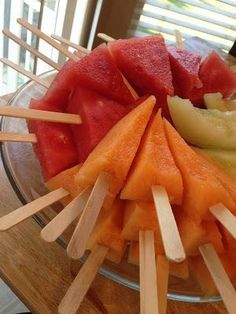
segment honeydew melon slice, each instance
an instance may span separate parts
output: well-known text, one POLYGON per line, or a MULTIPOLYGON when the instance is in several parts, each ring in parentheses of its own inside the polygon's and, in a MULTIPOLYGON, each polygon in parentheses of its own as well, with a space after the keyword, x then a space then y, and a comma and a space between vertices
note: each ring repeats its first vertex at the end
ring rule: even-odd
POLYGON ((177 130, 185 140, 192 144, 200 147, 224 149, 229 150, 236 150, 236 111, 224 112, 214 109, 203 109, 195 108, 189 100, 179 98, 176 96, 174 97, 168 97, 168 105, 173 122, 177 130))
POLYGON ((236 100, 224 99, 223 100, 223 95, 220 93, 209 93, 204 95, 204 102, 208 110, 209 109, 217 109, 221 111, 236 111, 236 100))

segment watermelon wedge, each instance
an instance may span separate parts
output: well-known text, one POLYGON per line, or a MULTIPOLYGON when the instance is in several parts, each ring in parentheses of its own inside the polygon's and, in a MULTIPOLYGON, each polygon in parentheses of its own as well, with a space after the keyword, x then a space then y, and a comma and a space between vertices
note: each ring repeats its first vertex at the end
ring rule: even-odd
POLYGON ((73 93, 67 107, 67 112, 72 113, 79 114, 83 122, 81 125, 71 125, 76 145, 77 145, 79 162, 84 162, 90 153, 112 127, 125 115, 136 106, 136 102, 133 101, 130 105, 124 106, 113 100, 109 99, 94 91, 81 87, 77 87, 73 93))
POLYGON ((163 107, 163 115, 168 114, 168 109, 166 105, 166 95, 173 95, 174 90, 172 82, 172 76, 170 68, 170 64, 167 50, 162 36, 158 35, 154 36, 148 36, 148 37, 119 40, 109 43, 109 49, 118 67, 134 88, 138 93, 140 95, 150 94, 156 96, 158 103, 158 107, 163 107))
POLYGON ((177 95, 184 98, 188 98, 190 95, 190 93, 194 87, 198 88, 202 86, 200 79, 198 74, 200 65, 201 57, 195 53, 187 50, 182 49, 178 49, 172 46, 169 46, 168 49, 169 56, 171 69, 173 77, 173 83, 176 96, 177 95))
POLYGON ((202 63, 200 67, 199 73, 199 77, 203 85, 202 88, 194 88, 191 93, 189 98, 195 105, 204 104, 203 98, 204 94, 209 93, 214 93, 219 92, 226 98, 231 96, 235 93, 236 89, 236 74, 232 72, 230 68, 220 57, 217 53, 213 51, 202 63))
MULTIPOLYGON (((37 157, 40 163, 43 175, 46 181, 48 180, 62 171, 71 167, 78 163, 78 158, 76 146, 74 142, 72 133, 69 125, 58 123, 54 123, 35 120, 30 120, 27 122, 29 131, 37 135, 37 143, 33 147, 37 157)), ((32 100, 30 106, 31 108, 52 111, 59 111, 57 107, 50 103, 46 102, 42 100, 32 100)))
POLYGON ((68 98, 77 86, 85 87, 100 93, 106 97, 112 99, 125 105, 130 104, 134 99, 129 89, 124 82, 123 78, 117 67, 111 57, 105 44, 102 44, 93 50, 93 51, 76 62, 70 60, 65 64, 57 75, 45 96, 46 100, 58 104, 61 108, 65 108, 68 98))

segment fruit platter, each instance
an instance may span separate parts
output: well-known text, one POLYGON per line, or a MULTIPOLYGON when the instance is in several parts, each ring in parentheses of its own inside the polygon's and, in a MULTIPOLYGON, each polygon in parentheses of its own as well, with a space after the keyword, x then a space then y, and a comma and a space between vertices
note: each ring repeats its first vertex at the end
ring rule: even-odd
MULTIPOLYGON (((24 205, 20 208, 0 218, 0 230, 4 231, 33 215, 42 227, 41 236, 47 242, 58 241, 67 251, 68 257, 74 260, 81 260, 84 264, 59 306, 59 313, 75 313, 98 270, 109 278, 129 287, 140 291, 141 313, 165 313, 167 296, 174 300, 196 302, 222 301, 230 314, 236 309, 236 294, 234 286, 236 282, 236 181, 234 165, 236 145, 236 103, 232 98, 236 90, 236 75, 232 68, 213 50, 205 57, 181 46, 167 46, 161 34, 147 37, 115 40, 111 39, 89 52, 79 47, 73 54, 54 41, 53 45, 64 52, 69 59, 59 70, 47 73, 23 86, 0 114, 4 116, 1 127, 3 137, 2 156, 9 177, 24 205), (86 274, 88 283, 84 284, 86 274)), ((19 19, 20 24, 34 32, 34 27, 19 19)))

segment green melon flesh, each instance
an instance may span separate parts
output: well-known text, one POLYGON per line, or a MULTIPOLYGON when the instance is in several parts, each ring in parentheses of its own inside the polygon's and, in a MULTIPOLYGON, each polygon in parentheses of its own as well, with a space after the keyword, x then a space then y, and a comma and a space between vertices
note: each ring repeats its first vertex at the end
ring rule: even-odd
POLYGON ((224 112, 214 109, 203 109, 195 108, 189 100, 179 98, 176 96, 174 97, 168 97, 168 105, 172 120, 177 130, 186 141, 199 147, 206 148, 213 148, 231 150, 236 150, 236 111, 228 111, 224 112))
POLYGON ((220 93, 210 93, 204 95, 204 102, 208 110, 209 109, 216 109, 222 111, 235 111, 236 109, 236 100, 223 99, 223 95, 220 93))

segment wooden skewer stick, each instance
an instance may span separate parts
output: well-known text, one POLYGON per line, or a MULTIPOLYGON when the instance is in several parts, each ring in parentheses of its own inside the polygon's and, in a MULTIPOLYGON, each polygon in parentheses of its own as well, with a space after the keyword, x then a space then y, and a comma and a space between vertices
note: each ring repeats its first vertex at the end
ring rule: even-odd
POLYGON ((43 54, 38 51, 16 36, 11 32, 8 30, 5 29, 1 32, 3 32, 3 34, 14 41, 22 47, 29 51, 34 55, 42 60, 46 63, 48 64, 55 69, 59 71, 61 67, 61 66, 43 54))
POLYGON ((103 33, 98 33, 97 36, 98 37, 103 40, 107 42, 111 42, 116 40, 115 39, 108 35, 103 33))
POLYGON ((139 266, 140 272, 140 314, 159 314, 158 307, 158 302, 156 270, 155 252, 154 239, 154 235, 153 231, 148 230, 144 231, 141 230, 139 233, 139 247, 140 245, 139 254, 140 254, 139 258, 140 262, 139 266))
POLYGON ((77 313, 77 311, 81 303, 89 288, 97 273, 104 260, 108 250, 105 246, 95 245, 97 246, 93 249, 84 265, 82 267, 77 276, 69 288, 66 294, 62 300, 58 308, 58 313, 61 314, 69 314, 67 313, 73 314, 77 313))
POLYGON ((32 109, 15 107, 9 106, 1 106, 0 109, 0 115, 3 116, 22 118, 33 120, 37 120, 53 122, 62 123, 77 124, 81 124, 81 119, 79 115, 77 114, 73 114, 57 112, 48 111, 32 109))
POLYGON ((19 208, 4 216, 0 218, 0 231, 5 231, 21 222, 35 214, 50 205, 70 194, 65 189, 61 188, 60 188, 47 194, 19 208))
POLYGON ((98 216, 101 209, 110 184, 110 175, 106 173, 102 172, 98 177, 88 200, 78 223, 73 234, 69 243, 67 249, 68 256, 75 259, 80 258, 84 254, 89 237, 95 225, 98 216))
POLYGON ((37 143, 37 139, 36 135, 32 133, 26 134, 12 133, 8 133, 0 132, 0 142, 17 142, 34 143, 32 144, 37 143))
POLYGON ((178 30, 174 30, 174 33, 176 41, 176 48, 182 50, 184 49, 184 43, 182 35, 180 31, 178 30))
POLYGON ((228 276, 224 269, 220 260, 212 244, 211 244, 200 245, 199 249, 202 256, 210 273, 211 273, 212 278, 215 283, 218 290, 226 307, 229 314, 235 314, 236 304, 236 292, 231 282, 230 281, 228 276))
POLYGON ((169 269, 169 262, 166 258, 166 257, 162 255, 158 255, 156 258, 157 279, 157 286, 158 302, 158 306, 159 314, 166 314, 167 312, 167 295, 168 289, 169 269))
POLYGON ((18 72, 22 74, 39 84, 46 88, 48 88, 50 84, 46 82, 42 79, 21 67, 20 66, 5 58, 1 58, 0 61, 5 64, 9 66, 18 72))
POLYGON ((75 55, 66 49, 63 45, 59 44, 49 36, 44 33, 37 28, 26 21, 23 19, 19 18, 18 17, 17 22, 24 27, 29 30, 34 34, 45 41, 53 47, 55 48, 67 57, 75 62, 79 60, 75 55))
POLYGON ((211 206, 209 209, 210 211, 215 217, 227 230, 234 238, 235 240, 236 238, 236 217, 230 212, 228 208, 227 208, 222 204, 216 204, 218 205, 211 206))
POLYGON ((66 45, 75 49, 85 54, 89 54, 87 53, 92 52, 90 50, 83 47, 68 40, 64 38, 57 35, 53 35, 55 34, 51 35, 52 38, 62 43, 66 44, 66 45))
POLYGON ((74 199, 53 219, 48 223, 46 227, 43 228, 40 235, 42 239, 43 239, 47 242, 52 242, 56 240, 66 229, 81 213, 83 209, 87 202, 89 196, 93 188, 89 187, 85 189, 74 199))
POLYGON ((168 196, 164 187, 162 186, 152 186, 152 192, 157 215, 163 242, 163 244, 166 256, 170 261, 178 262, 182 262, 186 257, 182 242, 179 233, 175 219, 169 202, 168 196))

